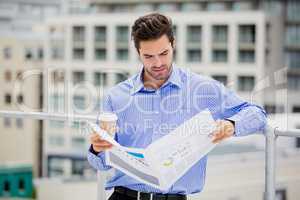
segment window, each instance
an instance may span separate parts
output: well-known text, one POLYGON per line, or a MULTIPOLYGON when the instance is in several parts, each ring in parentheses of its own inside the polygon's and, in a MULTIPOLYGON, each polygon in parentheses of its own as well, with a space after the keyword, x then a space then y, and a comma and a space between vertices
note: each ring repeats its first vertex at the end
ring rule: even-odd
POLYGON ((52 81, 55 83, 64 82, 64 71, 60 70, 56 71, 55 70, 52 74, 52 81))
POLYGON ((25 190, 25 180, 22 178, 20 178, 18 182, 18 188, 20 192, 24 192, 25 190))
MULTIPOLYGON (((267 0, 269 1, 262 1, 262 6, 265 11, 269 14, 276 16, 281 15, 283 11, 283 2, 279 1, 267 0)), ((288 11, 287 11, 288 13, 290 12, 288 11)))
POLYGON ((86 165, 86 161, 82 160, 73 160, 72 163, 72 173, 73 175, 77 175, 81 176, 84 175, 84 171, 87 167, 86 165))
POLYGON ((187 51, 187 61, 190 62, 201 62, 201 50, 199 49, 190 49, 188 50, 187 51))
MULTIPOLYGON (((300 148, 300 138, 298 136, 296 139, 296 148, 300 148)), ((300 128, 299 127, 299 129, 300 129, 300 128)))
POLYGON ((95 51, 95 59, 98 60, 105 60, 106 58, 106 49, 102 48, 96 48, 95 51))
POLYGON ((38 59, 41 60, 43 59, 44 55, 43 49, 42 48, 38 48, 38 59))
POLYGON ((227 85, 227 76, 225 75, 213 75, 212 78, 220 82, 225 85, 227 85))
POLYGON ((3 50, 3 58, 6 59, 11 59, 12 55, 12 51, 10 47, 5 47, 3 50))
POLYGON ((300 88, 300 75, 294 74, 289 74, 288 77, 288 89, 293 90, 299 90, 300 88))
POLYGON ((220 62, 222 63, 227 62, 227 50, 213 50, 213 62, 220 62))
POLYGON ((30 48, 25 48, 25 60, 32 60, 34 57, 33 50, 30 48))
POLYGON ((254 88, 255 82, 255 78, 252 76, 239 76, 238 79, 238 90, 241 91, 248 91, 248 92, 253 90, 254 88))
POLYGON ((210 2, 209 4, 208 2, 207 9, 207 10, 212 11, 222 11, 227 10, 227 6, 225 2, 210 2))
POLYGON ((94 85, 99 86, 106 86, 107 84, 107 74, 105 73, 99 72, 95 72, 94 75, 94 85))
POLYGON ((64 96, 56 94, 54 94, 50 96, 49 101, 49 108, 50 112, 63 112, 64 110, 64 96))
POLYGON ((254 50, 239 50, 239 62, 242 63, 254 63, 255 61, 255 54, 254 50))
POLYGON ((23 128, 23 119, 19 118, 17 118, 16 121, 16 127, 19 128, 23 128))
POLYGON ((62 46, 52 46, 51 49, 51 58, 55 60, 63 59, 64 55, 64 50, 62 46))
POLYGON ((11 127, 11 119, 9 118, 4 117, 4 127, 11 127))
POLYGON ((76 121, 73 121, 72 124, 72 128, 77 129, 79 129, 81 125, 80 122, 76 121))
POLYGON ((160 12, 174 12, 179 10, 179 8, 178 4, 174 3, 160 3, 159 5, 158 3, 156 10, 160 12))
POLYGON ((73 139, 72 137, 71 144, 72 148, 80 150, 85 148, 85 139, 82 137, 74 137, 73 139))
POLYGON ((116 32, 117 39, 117 43, 128 43, 129 39, 129 31, 128 26, 117 26, 117 34, 116 32))
POLYGON ((286 190, 284 189, 279 189, 281 190, 276 190, 275 199, 278 200, 286 200, 287 199, 286 194, 286 190))
POLYGON ((49 144, 53 147, 62 147, 64 144, 64 140, 63 136, 54 135, 50 135, 49 137, 49 141, 48 139, 49 144))
POLYGON ((5 180, 3 186, 4 184, 3 189, 4 193, 10 193, 11 187, 10 182, 7 180, 5 180))
POLYGON ((190 43, 200 43, 201 41, 201 35, 202 29, 201 31, 201 26, 195 25, 191 25, 187 27, 187 42, 190 43))
POLYGON ((84 42, 85 38, 85 27, 81 26, 74 26, 73 29, 73 41, 76 42, 84 42))
POLYGON ((64 121, 54 120, 50 120, 49 122, 49 126, 52 128, 64 128, 65 124, 64 121))
POLYGON ((293 106, 293 110, 292 108, 293 113, 300 113, 300 106, 293 106))
POLYGON ((249 43, 254 44, 256 39, 256 32, 255 25, 240 25, 239 28, 239 41, 240 43, 244 43, 249 44, 249 43))
POLYGON ((228 37, 228 29, 227 25, 214 25, 213 28, 213 42, 216 43, 227 43, 228 37))
POLYGON ((117 60, 122 61, 128 60, 128 53, 129 55, 128 49, 117 49, 117 60))
POLYGON ((73 98, 73 105, 76 111, 77 110, 83 110, 85 107, 85 97, 83 96, 78 95, 74 95, 73 98))
POLYGON ((17 97, 17 101, 20 105, 21 104, 24 102, 23 95, 18 95, 17 97))
POLYGON ((9 104, 7 105, 11 104, 12 101, 11 96, 10 94, 5 94, 5 104, 9 104))
POLYGON ((300 69, 300 51, 296 51, 296 50, 294 51, 290 51, 286 52, 286 58, 288 63, 288 67, 291 68, 296 69, 300 69))
POLYGON ((5 71, 5 81, 10 82, 12 79, 12 73, 9 71, 5 71))
POLYGON ((64 165, 67 160, 66 159, 51 157, 47 159, 49 160, 48 161, 49 177, 55 177, 62 176, 64 173, 64 165))
POLYGON ((98 42, 105 42, 106 40, 106 27, 104 26, 99 26, 95 27, 95 41, 98 42))
POLYGON ((298 21, 300 20, 300 16, 299 12, 300 8, 300 4, 299 1, 295 1, 289 0, 291 1, 287 1, 287 9, 286 13, 287 13, 288 20, 293 21, 298 21))
POLYGON ((79 60, 83 60, 85 55, 84 56, 85 52, 84 48, 74 48, 73 51, 73 59, 79 60))
POLYGON ((287 26, 286 39, 286 44, 289 45, 300 45, 300 25, 289 25, 287 26))
POLYGON ((239 2, 233 2, 233 10, 238 11, 248 10, 252 10, 253 9, 253 5, 252 2, 248 1, 250 2, 244 1, 246 2, 241 1, 239 2))
MULTIPOLYGON (((296 148, 300 148, 300 137, 297 137, 296 140, 296 148)), ((297 124, 296 129, 300 129, 300 125, 298 125, 297 124)))
POLYGON ((77 84, 81 83, 85 81, 85 73, 80 71, 76 71, 78 72, 73 72, 73 84, 77 84))
POLYGON ((182 2, 181 11, 189 12, 187 11, 201 11, 203 9, 201 5, 202 5, 201 3, 197 2, 184 2, 183 4, 182 2))

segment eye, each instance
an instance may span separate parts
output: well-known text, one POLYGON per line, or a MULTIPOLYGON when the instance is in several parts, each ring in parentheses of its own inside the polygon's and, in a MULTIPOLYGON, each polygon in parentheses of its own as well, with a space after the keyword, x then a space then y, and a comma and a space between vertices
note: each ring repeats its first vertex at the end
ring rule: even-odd
POLYGON ((166 51, 160 54, 162 56, 168 55, 168 51, 166 51))
POLYGON ((144 56, 146 58, 144 59, 149 59, 153 57, 152 55, 148 55, 144 56))

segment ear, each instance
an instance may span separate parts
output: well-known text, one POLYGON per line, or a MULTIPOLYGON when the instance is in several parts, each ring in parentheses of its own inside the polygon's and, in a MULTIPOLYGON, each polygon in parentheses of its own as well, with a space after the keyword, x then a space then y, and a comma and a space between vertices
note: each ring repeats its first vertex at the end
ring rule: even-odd
POLYGON ((172 46, 173 50, 175 50, 176 46, 176 39, 174 38, 172 46))

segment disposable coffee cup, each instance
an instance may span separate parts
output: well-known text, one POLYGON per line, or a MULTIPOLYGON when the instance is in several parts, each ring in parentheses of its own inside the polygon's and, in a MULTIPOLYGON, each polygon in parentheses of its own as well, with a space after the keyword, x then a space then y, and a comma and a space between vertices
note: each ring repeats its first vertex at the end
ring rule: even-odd
POLYGON ((100 114, 98 119, 100 128, 101 128, 107 131, 110 135, 114 137, 115 132, 116 134, 117 128, 117 120, 118 118, 116 114, 108 112, 104 112, 100 114))

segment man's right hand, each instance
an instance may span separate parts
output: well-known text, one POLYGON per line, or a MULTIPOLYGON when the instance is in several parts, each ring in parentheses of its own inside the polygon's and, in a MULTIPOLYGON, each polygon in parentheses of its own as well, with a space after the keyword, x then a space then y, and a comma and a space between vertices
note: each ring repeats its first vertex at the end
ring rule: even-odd
POLYGON ((101 137, 96 133, 92 133, 90 137, 90 142, 92 145, 93 150, 98 153, 100 153, 101 152, 109 149, 112 148, 113 145, 105 140, 101 139, 101 137))

